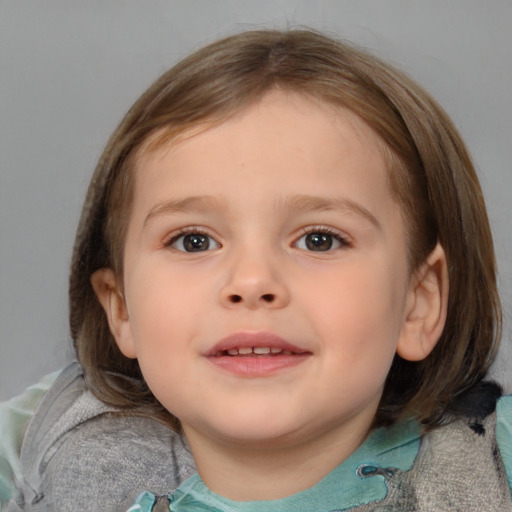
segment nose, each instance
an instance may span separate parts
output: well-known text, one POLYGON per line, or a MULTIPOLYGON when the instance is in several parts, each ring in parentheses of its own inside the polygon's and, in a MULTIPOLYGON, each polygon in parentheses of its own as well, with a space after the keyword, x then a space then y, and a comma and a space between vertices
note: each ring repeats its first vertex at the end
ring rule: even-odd
POLYGON ((290 297, 288 288, 284 282, 284 278, 275 261, 271 262, 271 256, 259 254, 233 256, 233 260, 229 265, 226 281, 220 291, 220 300, 223 306, 230 308, 234 307, 251 309, 266 308, 283 308, 289 303, 290 297))

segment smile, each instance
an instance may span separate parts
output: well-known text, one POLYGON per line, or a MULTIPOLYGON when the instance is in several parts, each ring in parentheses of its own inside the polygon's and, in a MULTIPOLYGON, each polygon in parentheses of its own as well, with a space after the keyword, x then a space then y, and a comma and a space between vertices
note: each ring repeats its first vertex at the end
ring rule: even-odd
POLYGON ((280 337, 268 332, 239 332, 222 339, 214 345, 206 355, 209 361, 222 370, 239 376, 252 377, 263 377, 299 365, 307 360, 313 353, 303 348, 290 343, 280 337))
POLYGON ((262 356, 268 355, 272 356, 283 355, 293 355, 294 352, 277 347, 246 347, 234 348, 227 350, 217 352, 216 357, 227 356, 244 356, 248 357, 253 356, 262 356))

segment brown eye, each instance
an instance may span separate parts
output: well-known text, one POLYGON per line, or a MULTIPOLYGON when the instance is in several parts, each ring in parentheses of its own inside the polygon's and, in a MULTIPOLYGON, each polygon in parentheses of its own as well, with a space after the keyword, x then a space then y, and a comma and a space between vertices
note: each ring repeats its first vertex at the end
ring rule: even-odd
POLYGON ((344 238, 336 234, 332 234, 325 231, 314 231, 303 235, 297 241, 295 245, 297 248, 308 251, 321 252, 326 252, 332 250, 339 249, 340 247, 349 245, 344 238))
POLYGON ((333 245, 333 236, 325 233, 311 233, 305 236, 305 243, 307 248, 312 251, 327 251, 331 249, 333 245))
POLYGON ((169 245, 174 249, 185 252, 202 252, 217 248, 219 247, 218 243, 211 237, 203 233, 190 233, 186 234, 182 234, 174 238, 169 245))

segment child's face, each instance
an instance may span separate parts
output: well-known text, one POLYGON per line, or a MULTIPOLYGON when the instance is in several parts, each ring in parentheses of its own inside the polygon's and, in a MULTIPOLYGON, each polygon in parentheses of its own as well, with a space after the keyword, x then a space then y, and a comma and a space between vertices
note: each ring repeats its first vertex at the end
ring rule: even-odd
POLYGON ((376 135, 354 115, 315 103, 300 96, 274 92, 221 125, 142 157, 137 171, 135 198, 127 232, 124 267, 124 296, 126 304, 113 305, 113 333, 126 356, 137 357, 144 375, 155 396, 181 421, 189 440, 205 438, 225 443, 286 446, 336 434, 363 438, 375 415, 391 362, 397 350, 414 343, 406 327, 413 301, 413 287, 408 271, 405 229, 399 205, 390 192, 385 161, 376 135))

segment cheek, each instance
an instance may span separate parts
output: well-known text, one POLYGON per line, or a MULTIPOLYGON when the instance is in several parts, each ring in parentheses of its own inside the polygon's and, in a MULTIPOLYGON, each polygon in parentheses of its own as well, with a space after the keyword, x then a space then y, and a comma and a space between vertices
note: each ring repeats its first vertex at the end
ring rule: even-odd
MULTIPOLYGON (((186 279, 177 272, 170 272, 168 267, 151 261, 147 265, 135 267, 127 279, 125 289, 128 300, 128 313, 135 343, 141 356, 147 349, 152 351, 159 350, 172 352, 173 347, 193 325, 192 319, 197 315, 197 292, 187 286, 186 279)), ((189 336, 193 333, 188 332, 189 336)))
POLYGON ((177 275, 172 275, 166 270, 156 265, 150 265, 134 269, 126 286, 127 297, 129 297, 128 312, 138 360, 141 370, 150 389, 157 399, 172 413, 180 408, 180 395, 172 391, 180 388, 180 383, 185 379, 182 373, 187 366, 187 358, 191 357, 190 345, 194 335, 195 326, 192 319, 197 317, 194 307, 194 301, 190 300, 191 293, 177 275))
POLYGON ((323 275, 318 274, 301 288, 309 289, 310 293, 303 297, 315 321, 315 326, 321 338, 331 340, 332 349, 340 352, 345 359, 355 362, 367 351, 375 357, 379 355, 387 359, 393 356, 403 322, 404 289, 403 280, 391 266, 379 261, 358 261, 323 275))

